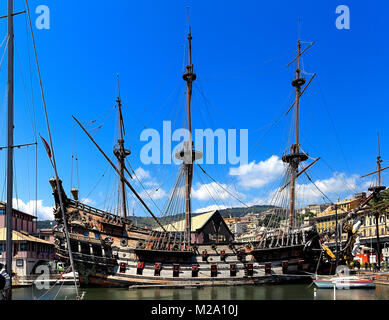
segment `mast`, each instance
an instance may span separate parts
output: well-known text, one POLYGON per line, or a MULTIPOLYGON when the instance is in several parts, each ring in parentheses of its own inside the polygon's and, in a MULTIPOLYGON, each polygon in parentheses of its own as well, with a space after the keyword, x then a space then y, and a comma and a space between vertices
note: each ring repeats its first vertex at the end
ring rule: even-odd
POLYGON ((382 169, 381 168, 381 164, 383 161, 381 157, 380 148, 379 132, 377 132, 378 146, 378 152, 377 161, 378 177, 378 185, 380 188, 381 184, 381 173, 382 169))
POLYGON ((188 246, 192 245, 191 244, 191 193, 193 177, 193 161, 202 158, 202 153, 194 150, 192 135, 191 101, 192 93, 192 87, 193 83, 196 79, 196 75, 193 71, 192 56, 192 42, 191 28, 189 20, 189 11, 188 13, 188 64, 186 67, 186 71, 183 76, 184 81, 186 81, 187 114, 188 122, 188 141, 184 141, 184 149, 176 154, 176 158, 183 161, 185 176, 185 235, 188 246))
MULTIPOLYGON (((386 189, 386 187, 382 185, 382 183, 381 172, 389 168, 389 167, 382 168, 381 165, 383 161, 381 157, 380 148, 379 133, 377 133, 378 143, 377 169, 376 171, 372 172, 361 177, 362 178, 364 178, 377 173, 378 175, 378 185, 370 187, 368 190, 372 192, 373 192, 371 196, 376 199, 380 192, 386 189)), ((379 225, 379 218, 380 212, 376 211, 375 215, 376 223, 376 234, 377 248, 377 252, 378 268, 380 268, 380 246, 379 225)))
POLYGON ((6 267, 6 271, 10 277, 10 288, 7 293, 6 299, 11 301, 12 297, 12 227, 12 217, 13 209, 12 205, 13 195, 13 144, 14 122, 14 38, 13 15, 13 0, 8 0, 8 16, 7 14, 8 22, 8 69, 7 92, 7 192, 6 215, 6 267))
POLYGON ((191 40, 192 40, 190 23, 189 25, 188 40, 188 64, 186 67, 186 72, 183 77, 186 82, 187 107, 188 125, 188 130, 189 134, 188 141, 185 146, 185 158, 184 162, 185 172, 185 225, 187 242, 190 247, 191 241, 191 193, 193 173, 193 150, 192 131, 191 108, 192 87, 192 83, 196 80, 196 74, 193 73, 192 55, 191 46, 191 40))
POLYGON ((292 81, 292 86, 295 87, 296 92, 295 105, 296 128, 295 137, 295 144, 291 145, 290 152, 289 154, 285 154, 282 159, 284 162, 289 164, 290 170, 290 196, 289 219, 288 224, 289 228, 293 228, 295 223, 294 219, 295 203, 295 189, 298 172, 298 168, 300 163, 307 160, 308 158, 306 154, 300 152, 299 135, 299 120, 300 104, 301 88, 305 83, 305 79, 301 77, 301 70, 300 63, 301 51, 300 28, 300 22, 299 24, 299 38, 297 44, 297 64, 296 75, 295 80, 292 81))
POLYGON ((117 75, 118 85, 118 97, 116 101, 118 105, 119 125, 119 136, 117 141, 118 143, 114 149, 114 155, 117 157, 119 166, 120 176, 120 180, 119 184, 121 189, 122 211, 122 216, 126 219, 127 215, 126 184, 123 178, 125 169, 126 169, 125 164, 125 158, 131 153, 129 149, 125 149, 124 144, 124 123, 122 113, 122 106, 120 94, 120 90, 119 75, 117 75))
MULTIPOLYGON (((382 181, 381 180, 381 170, 382 172, 381 164, 383 161, 381 157, 380 149, 380 145, 379 134, 377 131, 378 148, 377 165, 378 185, 375 187, 369 188, 369 190, 374 192, 377 193, 386 189, 386 187, 381 185, 382 181)), ((378 210, 375 215, 376 225, 376 232, 377 252, 377 263, 378 269, 379 271, 381 267, 380 258, 381 254, 379 253, 381 252, 380 247, 379 224, 379 221, 380 213, 378 210)))

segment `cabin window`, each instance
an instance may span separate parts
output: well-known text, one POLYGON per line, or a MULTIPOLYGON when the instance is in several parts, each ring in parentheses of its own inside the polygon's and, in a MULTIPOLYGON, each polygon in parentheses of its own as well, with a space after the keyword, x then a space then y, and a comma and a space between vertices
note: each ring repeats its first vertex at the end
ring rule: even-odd
POLYGON ((98 240, 100 239, 100 234, 95 232, 95 239, 99 239, 98 240))
POLYGON ((100 246, 96 246, 94 245, 92 246, 93 250, 93 254, 96 256, 102 256, 102 250, 100 246))
POLYGON ((89 237, 89 233, 90 232, 87 231, 83 232, 84 237, 89 237))
POLYGON ((27 244, 26 243, 22 243, 21 245, 20 243, 20 251, 27 251, 27 244))
POLYGON ((78 243, 75 241, 71 241, 71 248, 72 252, 78 252, 78 243))
POLYGON ((23 267, 23 259, 17 259, 16 262, 16 266, 19 267, 23 267))
POLYGON ((81 243, 81 253, 84 254, 89 255, 90 253, 90 249, 89 244, 83 243, 81 243))

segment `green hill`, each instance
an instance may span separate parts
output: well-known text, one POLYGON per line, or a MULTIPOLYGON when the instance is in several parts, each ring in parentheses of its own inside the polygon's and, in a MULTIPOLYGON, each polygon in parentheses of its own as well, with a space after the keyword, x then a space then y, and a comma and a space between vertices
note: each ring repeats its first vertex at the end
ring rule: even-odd
MULTIPOLYGON (((232 217, 240 217, 244 216, 249 213, 254 213, 259 214, 274 207, 275 206, 263 205, 256 205, 248 208, 246 207, 241 207, 224 209, 220 210, 221 215, 226 218, 231 216, 232 217)), ((134 216, 128 218, 136 225, 140 227, 147 227, 154 228, 158 226, 154 219, 151 217, 132 217, 134 216)), ((45 229, 52 228, 57 223, 53 221, 45 220, 47 221, 37 221, 37 229, 45 229)), ((159 218, 162 224, 168 223, 168 219, 172 222, 172 217, 167 218, 161 217, 163 218, 159 218)), ((203 213, 196 213, 192 215, 195 216, 202 214, 203 213)))

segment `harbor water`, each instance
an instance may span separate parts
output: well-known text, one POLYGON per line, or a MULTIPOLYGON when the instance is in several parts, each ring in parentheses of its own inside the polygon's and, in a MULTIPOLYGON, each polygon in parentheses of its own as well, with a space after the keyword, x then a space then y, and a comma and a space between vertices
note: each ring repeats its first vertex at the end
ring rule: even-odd
MULTIPOLYGON (((230 287, 213 287, 201 288, 167 289, 158 288, 148 289, 133 289, 97 288, 79 289, 85 293, 84 299, 87 300, 316 300, 334 300, 334 292, 330 289, 317 289, 315 298, 315 289, 313 285, 300 284, 296 285, 289 285, 238 286, 230 287)), ((18 300, 71 300, 75 298, 75 291, 73 286, 56 286, 48 290, 38 290, 34 287, 20 288, 13 289, 13 299, 18 300)), ((336 300, 389 300, 389 285, 377 285, 375 289, 364 289, 336 290, 336 300)))

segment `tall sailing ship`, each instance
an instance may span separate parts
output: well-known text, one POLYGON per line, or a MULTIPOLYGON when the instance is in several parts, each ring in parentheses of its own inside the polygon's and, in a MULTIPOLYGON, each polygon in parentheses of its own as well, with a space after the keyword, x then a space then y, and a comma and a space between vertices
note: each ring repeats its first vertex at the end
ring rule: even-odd
MULTIPOLYGON (((80 122, 74 118, 119 176, 121 197, 121 216, 92 207, 79 201, 78 190, 72 189, 73 200, 67 196, 60 181, 59 188, 55 179, 50 180, 56 205, 54 213, 58 225, 54 230, 57 255, 67 261, 72 255, 81 286, 179 285, 230 285, 264 283, 269 277, 269 264, 281 267, 288 272, 277 276, 277 281, 287 278, 288 274, 302 274, 334 271, 335 254, 324 243, 334 234, 319 234, 314 226, 301 228, 296 220, 296 182, 299 176, 318 160, 301 170, 300 165, 308 159, 308 155, 302 151, 299 139, 299 116, 300 98, 310 82, 303 88, 305 81, 301 76, 300 57, 305 51, 301 52, 301 41, 298 39, 297 62, 296 78, 291 82, 297 91, 294 106, 296 126, 295 142, 282 158, 287 167, 287 179, 284 187, 278 191, 288 193, 289 207, 275 212, 275 219, 279 224, 266 227, 260 240, 249 243, 235 241, 220 215, 210 213, 205 219, 211 219, 215 233, 225 231, 224 236, 215 238, 197 237, 193 222, 191 197, 194 163, 201 158, 203 154, 193 149, 191 112, 192 86, 196 78, 192 61, 192 39, 191 30, 189 25, 188 40, 188 63, 183 78, 186 83, 186 101, 189 137, 183 144, 182 150, 176 154, 176 158, 182 161, 165 213, 179 207, 177 203, 181 201, 184 209, 184 228, 180 228, 178 222, 158 218, 131 184, 131 174, 126 165, 126 159, 131 153, 125 148, 124 129, 120 91, 117 101, 119 124, 119 136, 114 151, 118 165, 114 164, 80 122), (148 213, 152 216, 159 228, 152 230, 136 226, 127 215, 127 189, 129 189, 148 213), (63 216, 66 216, 70 242, 66 241, 63 216), (61 197, 64 206, 65 214, 61 211, 61 197)), ((342 227, 350 231, 347 243, 339 252, 346 261, 350 256, 356 240, 355 231, 349 221, 372 199, 371 195, 357 209, 350 213, 342 227)))

